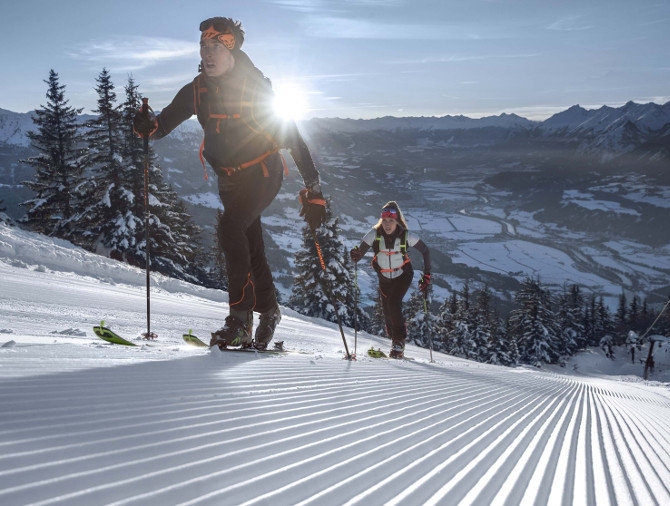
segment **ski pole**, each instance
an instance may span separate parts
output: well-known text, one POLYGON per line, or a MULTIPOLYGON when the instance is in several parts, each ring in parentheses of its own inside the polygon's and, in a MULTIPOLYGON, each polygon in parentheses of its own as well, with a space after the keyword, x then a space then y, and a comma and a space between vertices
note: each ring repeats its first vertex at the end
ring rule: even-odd
MULTIPOLYGON (((322 288, 328 297, 335 310, 335 314, 345 349, 347 360, 355 360, 355 355, 350 355, 348 348, 340 316, 337 310, 337 305, 331 290, 328 287, 323 279, 319 279, 322 288)), ((317 251, 322 269, 325 275, 327 273, 321 250, 315 230, 310 227, 317 251)))
MULTIPOLYGON (((151 132, 148 129, 140 133, 143 139, 143 146, 145 166, 144 171, 144 203, 145 225, 145 233, 146 273, 146 292, 147 314, 147 332, 143 335, 144 339, 155 339, 157 335, 151 332, 150 325, 150 235, 149 228, 150 224, 149 213, 149 170, 150 166, 149 155, 149 137, 151 132)), ((141 112, 147 120, 148 125, 150 116, 149 111, 153 112, 149 106, 148 102, 148 98, 142 98, 141 112)))
MULTIPOLYGON (((433 356, 432 329, 429 329, 428 335, 429 337, 430 360, 431 363, 434 363, 433 356)), ((427 293, 423 291, 424 313, 425 311, 426 321, 427 326, 429 322, 428 314, 426 298, 427 300, 427 293)))
MULTIPOLYGON (((354 326, 355 334, 354 357, 357 352, 357 312, 358 314, 357 303, 358 288, 357 277, 357 262, 354 263, 355 273, 355 278, 354 301, 354 326)), ((358 249, 358 246, 355 247, 358 249)))

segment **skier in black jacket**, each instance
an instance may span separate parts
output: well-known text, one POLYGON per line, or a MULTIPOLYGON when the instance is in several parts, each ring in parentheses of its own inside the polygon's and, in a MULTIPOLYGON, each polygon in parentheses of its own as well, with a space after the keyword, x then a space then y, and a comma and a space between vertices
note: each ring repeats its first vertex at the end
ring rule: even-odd
POLYGON ((313 229, 319 228, 325 217, 325 201, 321 191, 318 173, 309 151, 294 122, 281 120, 273 112, 271 83, 241 49, 245 34, 239 21, 216 16, 200 23, 200 73, 179 91, 171 103, 154 120, 139 112, 135 119, 135 131, 152 133, 152 138, 161 139, 190 117, 196 115, 205 133, 200 156, 204 167, 206 160, 218 176, 218 188, 224 211, 218 230, 218 240, 225 257, 228 275, 230 312, 223 328, 213 333, 210 345, 266 348, 281 317, 271 272, 265 255, 260 216, 278 194, 286 167, 279 152, 279 148, 288 148, 301 174, 306 188, 300 192, 301 214, 313 229), (259 324, 252 340, 253 310, 260 313, 259 324))
POLYGON ((412 282, 414 272, 407 251, 407 247, 413 247, 423 254, 424 272, 419 282, 419 290, 425 293, 430 287, 430 273, 431 267, 429 250, 422 240, 410 232, 398 204, 394 201, 390 201, 382 208, 380 220, 364 237, 360 245, 350 251, 352 262, 359 262, 371 247, 374 253, 372 266, 378 275, 379 287, 386 327, 386 331, 392 342, 389 357, 396 358, 403 358, 407 332, 404 318, 402 314, 402 300, 412 282))

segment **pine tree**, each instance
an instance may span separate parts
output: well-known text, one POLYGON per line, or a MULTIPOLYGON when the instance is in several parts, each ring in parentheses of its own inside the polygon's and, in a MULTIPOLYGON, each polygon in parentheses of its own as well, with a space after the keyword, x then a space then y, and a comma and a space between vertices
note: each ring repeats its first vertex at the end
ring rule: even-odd
POLYGON ((412 293, 409 300, 404 306, 403 311, 405 318, 407 329, 407 342, 412 342, 421 347, 428 348, 435 341, 434 337, 435 333, 438 328, 438 317, 434 315, 430 309, 430 305, 428 301, 424 299, 424 294, 417 290, 412 293))
MULTIPOLYGON (((628 329, 636 331, 640 330, 640 310, 639 297, 635 294, 631 300, 628 312, 628 329)), ((628 335, 628 333, 625 334, 628 335)))
POLYGON ((449 333, 455 328, 454 320, 458 307, 458 299, 456 293, 452 292, 450 296, 444 300, 443 304, 439 307, 434 336, 434 345, 436 350, 446 351, 448 347, 447 344, 449 333))
POLYGON ((360 288, 357 283, 357 266, 350 261, 349 251, 343 244, 342 255, 345 263, 349 268, 354 270, 353 274, 350 273, 350 278, 352 282, 350 298, 354 301, 353 307, 355 320, 354 325, 357 330, 369 330, 371 322, 369 314, 364 309, 361 304, 361 293, 360 288))
POLYGON ((586 347, 587 341, 585 334, 583 309, 584 305, 584 299, 578 285, 574 284, 568 288, 564 287, 562 293, 558 296, 556 301, 557 313, 557 323, 560 330, 559 353, 562 357, 567 357, 573 355, 578 349, 582 349, 586 347))
POLYGON ((141 220, 139 216, 133 214, 134 201, 136 197, 131 188, 124 187, 124 179, 122 129, 122 114, 116 103, 116 96, 109 72, 104 68, 96 79, 97 84, 96 91, 98 95, 96 114, 96 118, 87 123, 89 149, 86 164, 95 172, 95 178, 91 181, 87 191, 90 205, 83 217, 90 250, 101 252, 108 252, 110 257, 122 260, 126 250, 131 250, 136 246, 134 234, 141 220))
POLYGON ((474 324, 474 320, 470 311, 470 294, 469 281, 466 281, 458 299, 456 303, 456 308, 452 315, 451 325, 453 328, 447 333, 445 341, 447 353, 454 355, 474 360, 478 358, 477 344, 475 343, 473 331, 474 324))
POLYGON ((603 337, 610 335, 614 327, 614 325, 610 311, 605 304, 602 296, 600 296, 593 316, 593 325, 594 345, 599 345, 603 337))
POLYGON ((471 317, 472 323, 472 336, 476 352, 477 360, 484 362, 488 361, 491 354, 489 346, 493 341, 494 326, 492 302, 493 294, 487 286, 482 289, 475 291, 471 317))
POLYGON ((488 363, 507 366, 515 365, 517 357, 516 348, 516 343, 508 332, 500 317, 496 316, 492 321, 491 327, 490 338, 487 349, 488 355, 485 360, 488 363))
MULTIPOLYGON (((214 232, 214 237, 212 249, 212 255, 214 263, 213 269, 211 275, 212 280, 216 288, 222 289, 227 291, 229 286, 227 272, 225 257, 220 245, 218 238, 218 233, 214 232)), ((215 230, 218 231, 220 227, 220 223, 224 212, 219 209, 218 208, 216 218, 216 225, 215 230)))
POLYGON ((326 221, 316 232, 326 271, 322 267, 311 230, 308 226, 303 226, 302 239, 302 247, 295 255, 295 270, 293 288, 289 303, 292 308, 305 315, 322 318, 333 322, 337 321, 336 310, 343 325, 353 326, 354 320, 353 287, 349 256, 342 253, 345 251, 339 228, 339 219, 333 217, 329 201, 326 202, 326 221), (332 294, 339 307, 334 308, 328 295, 324 290, 324 285, 332 294))
POLYGON ((125 100, 121 106, 116 106, 116 96, 110 74, 104 68, 97 79, 98 115, 89 125, 89 163, 97 173, 94 183, 89 186, 89 199, 92 204, 85 215, 90 237, 90 248, 99 251, 108 251, 111 257, 146 269, 147 247, 147 220, 149 228, 151 270, 192 282, 207 282, 207 275, 204 268, 207 258, 198 242, 200 231, 188 214, 184 204, 171 187, 164 182, 160 168, 155 162, 155 156, 152 149, 145 155, 142 139, 133 132, 133 118, 140 109, 141 99, 135 81, 130 77, 125 88, 125 100), (145 196, 145 177, 148 178, 148 192, 145 196))
POLYGON ((35 193, 35 197, 21 204, 28 209, 24 221, 34 230, 46 235, 60 237, 81 244, 75 225, 82 199, 81 190, 84 178, 82 161, 83 151, 81 146, 82 136, 76 119, 82 110, 68 106, 68 102, 65 98, 65 85, 60 84, 58 75, 52 68, 47 81, 47 104, 36 110, 33 120, 37 127, 36 131, 27 133, 33 147, 40 153, 36 156, 21 161, 35 168, 34 179, 23 183, 35 193))
POLYGON ((613 332, 615 336, 614 339, 615 345, 618 340, 623 344, 628 328, 628 316, 627 299, 624 292, 619 296, 619 304, 614 319, 614 325, 613 332))
POLYGON ((517 340, 521 361, 538 367, 543 363, 557 363, 559 356, 559 332, 554 314, 551 307, 551 295, 541 287, 539 280, 526 278, 516 296, 515 300, 518 307, 513 310, 510 315, 510 324, 517 340))
MULTIPOLYGON (((187 211, 184 203, 170 185, 164 181, 160 167, 155 161, 154 151, 150 147, 149 154, 148 182, 149 186, 148 207, 150 226, 151 255, 152 269, 167 275, 193 282, 208 282, 204 267, 210 260, 200 245, 199 239, 202 229, 196 225, 187 211)), ((144 175, 147 170, 142 139, 135 134, 133 127, 134 116, 141 108, 141 99, 137 86, 131 76, 125 88, 126 96, 122 112, 122 127, 124 134, 124 185, 135 197, 129 215, 134 219, 144 216, 147 199, 144 195, 144 175)), ((146 254, 146 240, 145 219, 136 221, 134 241, 137 247, 127 251, 126 255, 132 258, 133 263, 144 266, 146 254)))
POLYGON ((383 311, 382 301, 380 293, 378 289, 376 292, 375 303, 372 308, 368 326, 368 332, 374 335, 383 336, 387 336, 386 331, 385 319, 383 311))

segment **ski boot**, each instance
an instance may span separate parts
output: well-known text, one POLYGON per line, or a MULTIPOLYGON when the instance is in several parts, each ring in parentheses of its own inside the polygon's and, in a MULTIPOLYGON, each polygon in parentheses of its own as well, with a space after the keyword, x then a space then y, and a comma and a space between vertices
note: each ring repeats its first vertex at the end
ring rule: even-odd
POLYGON ((278 305, 275 305, 273 308, 266 312, 260 313, 259 323, 256 329, 254 341, 254 347, 259 350, 266 350, 269 343, 273 339, 274 332, 281 319, 281 313, 278 305))
POLYGON ((253 311, 242 311, 231 309, 229 316, 225 318, 225 323, 224 327, 211 334, 210 347, 217 346, 221 349, 225 349, 229 346, 239 346, 243 348, 251 347, 252 343, 251 332, 253 324, 253 311))
POLYGON ((390 358, 395 358, 400 359, 404 357, 404 345, 400 343, 394 343, 391 348, 389 355, 390 358))

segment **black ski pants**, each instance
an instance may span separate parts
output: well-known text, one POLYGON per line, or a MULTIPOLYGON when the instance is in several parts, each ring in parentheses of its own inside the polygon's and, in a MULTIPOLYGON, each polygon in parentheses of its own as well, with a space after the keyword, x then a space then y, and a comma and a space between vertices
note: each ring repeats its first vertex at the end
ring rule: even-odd
POLYGON ((382 301, 382 307, 384 315, 387 334, 391 339, 393 344, 399 344, 404 346, 407 333, 405 321, 402 312, 402 301, 412 282, 414 273, 411 265, 407 264, 402 275, 393 279, 389 279, 378 273, 379 283, 379 288, 382 301))
POLYGON ((269 176, 264 175, 263 167, 259 164, 247 168, 230 176, 219 176, 219 194, 224 207, 224 211, 218 225, 218 240, 225 257, 229 286, 229 301, 231 309, 246 311, 254 309, 258 312, 266 312, 273 308, 277 303, 274 283, 265 253, 260 216, 271 203, 279 191, 283 178, 283 164, 279 154, 275 153, 264 160, 269 176))

